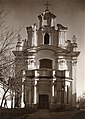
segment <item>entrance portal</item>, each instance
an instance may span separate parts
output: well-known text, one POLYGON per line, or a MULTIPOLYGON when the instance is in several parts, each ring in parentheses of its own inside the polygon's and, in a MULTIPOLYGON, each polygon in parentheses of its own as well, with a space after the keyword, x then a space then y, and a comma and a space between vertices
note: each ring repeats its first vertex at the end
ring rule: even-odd
POLYGON ((49 107, 49 96, 48 95, 42 94, 43 95, 39 95, 39 108, 42 109, 48 109, 49 107))

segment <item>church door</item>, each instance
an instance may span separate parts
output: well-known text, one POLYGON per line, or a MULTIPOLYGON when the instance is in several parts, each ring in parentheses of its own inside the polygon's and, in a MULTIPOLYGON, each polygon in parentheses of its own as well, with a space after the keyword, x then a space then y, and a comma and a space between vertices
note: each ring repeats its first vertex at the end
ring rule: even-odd
POLYGON ((39 95, 39 108, 42 109, 48 109, 49 107, 49 96, 48 95, 42 94, 43 95, 39 95))

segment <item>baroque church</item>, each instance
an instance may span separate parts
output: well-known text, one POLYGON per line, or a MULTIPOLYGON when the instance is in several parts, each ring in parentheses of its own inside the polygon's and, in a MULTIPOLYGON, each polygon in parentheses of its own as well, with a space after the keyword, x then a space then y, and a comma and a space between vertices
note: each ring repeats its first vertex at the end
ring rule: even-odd
POLYGON ((66 37, 67 32, 68 28, 63 26, 64 25, 58 24, 56 26, 56 16, 52 13, 49 10, 47 6, 47 9, 38 16, 39 21, 39 25, 35 24, 32 26, 26 27, 27 33, 27 39, 23 40, 21 40, 20 35, 18 35, 18 39, 16 47, 16 50, 12 52, 15 56, 15 75, 16 83, 21 93, 20 93, 16 91, 15 100, 15 107, 23 107, 43 109, 56 109, 64 107, 75 107, 76 103, 76 78, 75 74, 77 61, 77 57, 78 57, 80 53, 77 49, 77 45, 75 35, 73 36, 73 40, 67 40, 66 37))

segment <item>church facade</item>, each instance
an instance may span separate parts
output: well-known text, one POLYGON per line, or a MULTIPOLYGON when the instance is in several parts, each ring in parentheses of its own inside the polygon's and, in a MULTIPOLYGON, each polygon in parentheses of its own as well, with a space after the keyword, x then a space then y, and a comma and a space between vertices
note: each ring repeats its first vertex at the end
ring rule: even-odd
POLYGON ((67 27, 65 27, 60 24, 56 24, 56 16, 47 9, 45 11, 38 16, 39 22, 39 29, 36 23, 32 26, 26 27, 27 33, 27 39, 26 39, 22 41, 21 40, 20 36, 18 36, 18 42, 17 40, 16 50, 14 51, 13 52, 15 56, 15 62, 16 60, 15 67, 15 75, 16 83, 18 84, 19 88, 19 89, 22 93, 15 92, 15 107, 21 107, 21 106, 23 102, 24 107, 33 108, 48 109, 46 108, 53 109, 62 108, 62 106, 68 107, 75 106, 76 104, 76 83, 75 70, 77 61, 77 57, 78 57, 80 52, 76 50, 77 46, 77 44, 75 41, 75 36, 73 36, 73 42, 69 40, 66 39, 67 27))

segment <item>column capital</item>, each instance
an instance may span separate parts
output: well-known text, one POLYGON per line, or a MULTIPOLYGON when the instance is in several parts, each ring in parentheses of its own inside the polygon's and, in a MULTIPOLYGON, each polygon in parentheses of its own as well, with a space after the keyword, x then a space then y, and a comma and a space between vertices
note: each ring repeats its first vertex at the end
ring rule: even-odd
POLYGON ((77 66, 77 60, 73 61, 72 60, 72 65, 75 66, 77 66))

